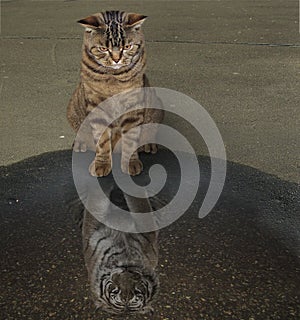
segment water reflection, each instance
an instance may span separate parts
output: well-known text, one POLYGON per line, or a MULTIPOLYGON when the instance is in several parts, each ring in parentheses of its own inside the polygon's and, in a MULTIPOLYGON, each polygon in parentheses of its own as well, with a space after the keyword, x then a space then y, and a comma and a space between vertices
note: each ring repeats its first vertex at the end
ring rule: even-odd
MULTIPOLYGON (((143 233, 127 233, 112 229, 108 227, 97 219, 88 210, 84 208, 80 200, 76 200, 71 207, 76 219, 82 230, 84 260, 87 269, 91 295, 93 301, 96 307, 100 309, 113 314, 130 313, 145 313, 152 312, 152 302, 157 293, 159 283, 157 274, 155 270, 158 263, 158 231, 143 233)), ((148 199, 139 199, 124 195, 121 191, 110 184, 106 184, 106 193, 115 204, 123 209, 132 212, 150 212, 152 207, 148 199)), ((99 199, 97 203, 99 208, 98 213, 102 216, 114 216, 113 207, 108 199, 99 199)), ((92 198, 94 194, 90 193, 87 196, 92 198)))
MULTIPOLYGON (((153 312, 152 303, 157 294, 159 282, 156 270, 158 263, 158 229, 163 225, 162 220, 166 224, 176 220, 178 216, 173 212, 165 210, 166 205, 174 198, 183 179, 180 179, 180 167, 173 154, 156 159, 156 163, 161 164, 166 170, 169 179, 159 193, 149 198, 146 189, 141 188, 143 193, 139 199, 122 191, 112 175, 96 179, 90 175, 87 169, 93 155, 92 153, 73 153, 73 176, 80 200, 74 201, 72 210, 82 230, 84 261, 87 269, 92 300, 97 308, 113 314, 130 313, 144 313, 153 312), (152 232, 143 231, 148 230, 152 232)), ((134 183, 139 186, 149 186, 149 169, 152 165, 148 163, 141 174, 133 178, 134 183)), ((119 166, 114 163, 120 163, 118 154, 113 159, 115 168, 119 166)), ((185 193, 189 191, 190 183, 185 183, 185 193)), ((117 177, 121 178, 125 175, 119 172, 117 177)), ((190 160, 189 156, 185 155, 186 162, 190 160)), ((203 183, 204 187, 208 183, 203 183)))

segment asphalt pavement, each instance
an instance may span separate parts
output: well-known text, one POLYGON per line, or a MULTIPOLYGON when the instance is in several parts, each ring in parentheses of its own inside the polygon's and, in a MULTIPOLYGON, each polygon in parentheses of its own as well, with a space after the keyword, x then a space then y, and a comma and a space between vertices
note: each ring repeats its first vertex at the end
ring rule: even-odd
MULTIPOLYGON (((160 278, 160 289, 154 305, 154 316, 113 317, 96 310, 90 299, 87 276, 82 255, 81 233, 67 209, 69 202, 77 196, 73 183, 71 167, 72 151, 57 151, 28 159, 1 169, 1 204, 1 292, 0 296, 1 310, 1 319, 188 319, 196 320, 205 319, 298 319, 300 314, 299 301, 299 259, 300 253, 299 230, 299 188, 295 183, 285 182, 273 176, 252 168, 228 162, 227 180, 222 195, 213 211, 203 219, 197 218, 210 178, 210 160, 205 157, 199 157, 201 180, 199 191, 191 207, 179 220, 159 232, 159 265, 157 270, 160 278)), ((168 183, 158 196, 165 204, 172 200, 180 182, 179 168, 170 152, 161 150, 157 155, 146 155, 142 157, 145 169, 139 180, 146 183, 147 171, 154 163, 159 163, 168 168, 168 183)))

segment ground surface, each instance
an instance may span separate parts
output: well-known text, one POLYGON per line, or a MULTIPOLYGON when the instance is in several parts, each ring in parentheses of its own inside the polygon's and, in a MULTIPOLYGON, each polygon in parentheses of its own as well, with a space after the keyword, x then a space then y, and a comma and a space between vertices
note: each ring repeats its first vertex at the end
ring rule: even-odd
MULTIPOLYGON (((65 210, 68 196, 74 193, 71 174, 71 152, 62 150, 70 148, 74 136, 65 119, 65 108, 78 80, 82 29, 74 21, 98 11, 112 9, 140 12, 150 16, 144 27, 147 41, 148 57, 148 75, 153 85, 183 92, 202 104, 214 119, 223 137, 229 162, 227 180, 223 195, 213 212, 202 221, 196 217, 198 197, 186 216, 160 233, 160 267, 161 289, 152 319, 300 319, 299 296, 296 289, 299 282, 299 190, 297 184, 299 180, 299 81, 300 51, 298 1, 72 1, 17 1, 1 1, 1 111, 0 126, 1 156, 1 268, 0 319, 109 319, 107 315, 95 313, 89 301, 85 270, 81 254, 80 234, 65 210)), ((189 137, 199 155, 206 155, 207 151, 194 131, 182 121, 176 120, 175 126, 189 137)), ((174 124, 173 118, 168 116, 165 123, 174 124)), ((208 169, 204 167, 203 176, 208 177, 208 169)), ((149 166, 154 158, 146 158, 149 166)), ((163 152, 158 157, 167 156, 163 152)))
MULTIPOLYGON (((153 317, 133 316, 125 319, 299 319, 299 258, 300 253, 299 232, 299 191, 296 184, 282 181, 275 177, 245 166, 229 163, 227 181, 222 195, 215 209, 202 220, 196 216, 210 177, 208 159, 200 158, 202 186, 192 206, 183 217, 160 232, 159 259, 160 292, 154 305, 155 313, 153 317)), ((70 151, 60 151, 32 158, 1 169, 1 287, 1 311, 3 319, 118 319, 99 312, 94 313, 94 308, 88 298, 87 276, 82 257, 80 233, 66 209, 69 200, 74 198, 75 192, 72 182, 70 151)), ((159 162, 167 166, 171 177, 162 199, 169 199, 178 181, 174 160, 165 150, 154 156, 143 156, 146 171, 151 164, 159 162)), ((142 182, 146 174, 141 176, 142 182)))

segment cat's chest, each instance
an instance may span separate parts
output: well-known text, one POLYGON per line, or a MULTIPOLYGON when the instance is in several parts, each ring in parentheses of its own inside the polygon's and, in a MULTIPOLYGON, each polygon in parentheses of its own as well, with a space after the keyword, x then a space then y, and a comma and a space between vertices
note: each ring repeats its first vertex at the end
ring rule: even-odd
POLYGON ((145 110, 141 107, 144 105, 144 91, 140 90, 136 91, 132 85, 128 86, 113 83, 111 87, 107 86, 108 85, 103 86, 102 90, 97 91, 92 89, 87 86, 85 87, 87 106, 87 113, 93 111, 91 118, 100 119, 105 119, 107 123, 111 123, 110 127, 117 131, 122 129, 124 123, 126 123, 128 119, 139 119, 139 122, 144 123, 145 110), (98 110, 94 110, 96 106, 98 110))
POLYGON ((95 82, 95 81, 90 82, 90 81, 85 83, 85 91, 88 98, 93 98, 93 100, 98 100, 98 104, 99 103, 111 97, 119 94, 124 93, 137 88, 143 87, 143 83, 140 79, 136 79, 131 81, 126 82, 118 81, 113 78, 109 78, 102 81, 95 82))

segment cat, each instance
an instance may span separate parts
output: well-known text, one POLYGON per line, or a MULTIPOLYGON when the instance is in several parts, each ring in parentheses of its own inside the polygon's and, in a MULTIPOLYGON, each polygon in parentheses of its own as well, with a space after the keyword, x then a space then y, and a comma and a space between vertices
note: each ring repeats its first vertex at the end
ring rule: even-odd
MULTIPOLYGON (((145 42, 141 27, 146 18, 144 15, 117 11, 109 11, 95 14, 78 21, 85 29, 82 51, 82 55, 80 81, 71 98, 67 110, 67 118, 73 129, 77 132, 87 116, 92 111, 102 102, 120 93, 129 92, 139 88, 150 87, 148 80, 145 74, 146 61, 145 42)), ((109 175, 112 168, 112 151, 120 138, 122 138, 121 156, 121 168, 123 172, 132 175, 137 175, 141 172, 143 167, 138 155, 138 151, 157 153, 157 147, 155 143, 145 143, 154 140, 157 131, 152 128, 142 130, 139 126, 143 124, 162 122, 164 114, 162 108, 162 103, 153 90, 148 89, 145 98, 145 92, 135 93, 130 96, 130 107, 126 109, 127 113, 111 124, 108 120, 110 115, 96 113, 89 119, 94 141, 94 146, 89 144, 84 138, 77 137, 74 143, 74 151, 85 151, 90 148, 96 151, 96 156, 89 169, 91 175, 100 177, 109 175), (136 109, 142 99, 142 108, 147 100, 148 108, 136 109), (146 142, 137 150, 138 142, 146 142), (149 108, 155 104, 159 109, 149 108)), ((111 106, 112 111, 119 106, 111 106)))
MULTIPOLYGON (((146 233, 131 233, 118 231, 110 228, 99 221, 88 210, 84 208, 80 200, 77 199, 71 203, 70 208, 78 224, 82 230, 84 260, 87 268, 91 295, 96 308, 112 314, 145 313, 154 313, 151 304, 157 293, 159 284, 158 276, 155 270, 158 263, 158 232, 154 231, 146 233)), ((124 209, 129 208, 131 212, 148 212, 152 209, 148 199, 137 200, 124 194, 119 189, 112 191, 110 197, 118 201, 117 205, 124 209)), ((101 216, 113 214, 110 203, 103 201, 100 205, 102 212, 98 212, 101 216)))

